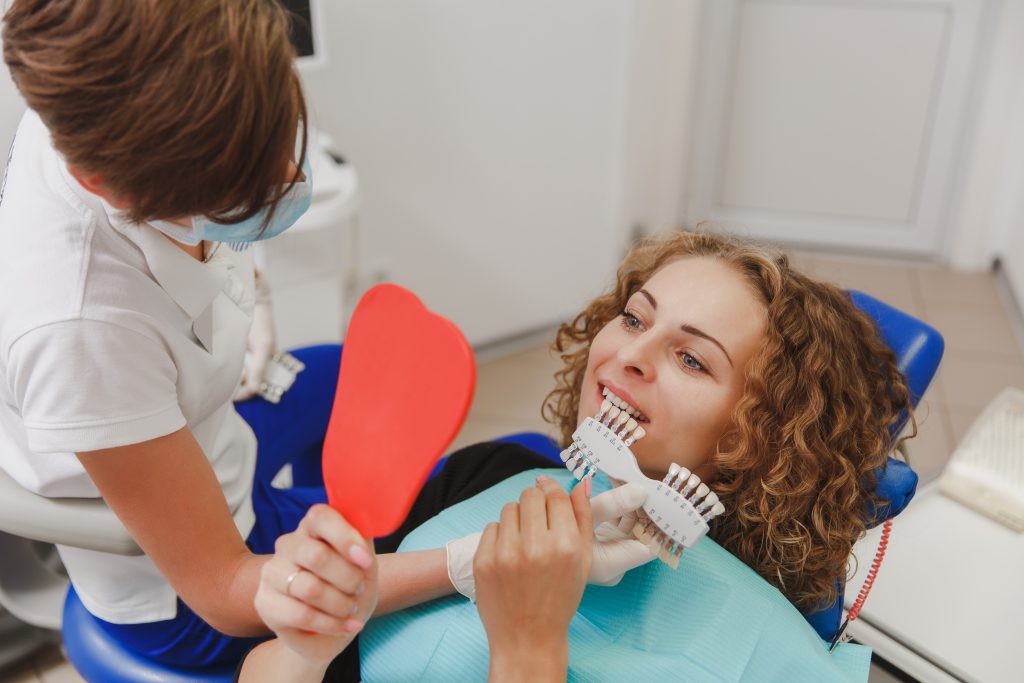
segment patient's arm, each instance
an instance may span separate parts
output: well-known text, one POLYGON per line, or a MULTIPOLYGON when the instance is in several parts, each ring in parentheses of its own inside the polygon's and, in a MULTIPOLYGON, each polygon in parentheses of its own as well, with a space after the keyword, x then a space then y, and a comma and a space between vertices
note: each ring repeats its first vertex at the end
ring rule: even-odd
POLYGON ((379 588, 378 602, 375 616, 396 611, 454 593, 455 591, 448 577, 446 552, 444 548, 430 550, 392 553, 378 556, 379 588))

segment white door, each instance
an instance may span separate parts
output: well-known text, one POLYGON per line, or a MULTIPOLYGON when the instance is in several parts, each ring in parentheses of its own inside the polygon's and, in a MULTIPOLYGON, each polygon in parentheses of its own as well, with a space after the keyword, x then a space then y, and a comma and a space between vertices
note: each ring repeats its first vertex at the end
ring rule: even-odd
POLYGON ((956 178, 957 160, 986 0, 712 0, 706 4, 693 135, 693 163, 685 216, 689 223, 710 219, 737 231, 780 242, 935 255, 941 247, 945 219, 956 178))

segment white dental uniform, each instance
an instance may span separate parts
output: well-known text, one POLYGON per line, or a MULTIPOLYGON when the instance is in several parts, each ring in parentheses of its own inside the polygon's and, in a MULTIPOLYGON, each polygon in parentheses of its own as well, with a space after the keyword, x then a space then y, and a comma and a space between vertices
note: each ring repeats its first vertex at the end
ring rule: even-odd
MULTIPOLYGON (((206 265, 190 257, 153 228, 128 222, 98 197, 84 190, 70 175, 40 118, 31 110, 23 117, 14 143, 0 203, 0 419, 0 466, 28 490, 51 497, 100 497, 74 453, 138 443, 175 432, 187 424, 210 461, 243 539, 254 524, 251 496, 256 454, 255 435, 233 407, 232 396, 239 382, 254 299, 252 257, 221 247, 206 265)), ((100 619, 119 624, 143 623, 174 618, 177 595, 147 556, 127 557, 68 547, 57 548, 84 606, 100 619)))

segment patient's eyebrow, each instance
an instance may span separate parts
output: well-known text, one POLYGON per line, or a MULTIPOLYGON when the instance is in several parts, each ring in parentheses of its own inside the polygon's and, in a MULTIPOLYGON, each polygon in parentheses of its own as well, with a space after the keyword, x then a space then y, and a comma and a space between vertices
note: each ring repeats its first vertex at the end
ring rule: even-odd
MULTIPOLYGON (((723 353, 727 359, 731 367, 734 367, 734 363, 723 345, 716 339, 699 328, 688 324, 682 324, 681 330, 692 335, 703 338, 715 344, 723 353)), ((647 298, 653 310, 657 310, 657 302, 653 295, 645 289, 641 289, 637 291, 647 298)))

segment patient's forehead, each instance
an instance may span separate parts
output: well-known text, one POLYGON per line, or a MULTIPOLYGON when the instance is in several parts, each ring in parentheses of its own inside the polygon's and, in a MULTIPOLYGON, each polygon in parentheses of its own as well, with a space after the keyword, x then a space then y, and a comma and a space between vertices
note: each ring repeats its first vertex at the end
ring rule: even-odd
POLYGON ((673 325, 694 325, 714 336, 728 349, 731 344, 739 352, 752 343, 759 343, 763 336, 767 318, 765 306, 745 276, 734 266, 714 257, 683 257, 667 264, 653 274, 641 287, 653 296, 657 305, 656 312, 659 318, 673 325))

